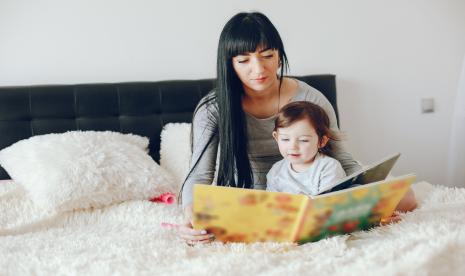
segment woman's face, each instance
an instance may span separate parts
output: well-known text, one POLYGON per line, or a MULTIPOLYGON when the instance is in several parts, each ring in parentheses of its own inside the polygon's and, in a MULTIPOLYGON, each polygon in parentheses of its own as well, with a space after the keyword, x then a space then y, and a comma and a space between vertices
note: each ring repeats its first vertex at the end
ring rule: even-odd
POLYGON ((258 48, 255 52, 246 53, 233 57, 232 62, 234 70, 244 86, 244 89, 251 91, 262 91, 270 88, 277 84, 278 80, 276 75, 280 65, 278 51, 274 49, 264 49, 258 48))

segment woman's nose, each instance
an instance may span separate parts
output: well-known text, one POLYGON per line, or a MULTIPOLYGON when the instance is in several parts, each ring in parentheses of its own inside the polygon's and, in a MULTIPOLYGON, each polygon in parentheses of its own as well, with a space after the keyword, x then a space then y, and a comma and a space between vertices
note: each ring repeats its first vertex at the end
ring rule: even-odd
POLYGON ((253 59, 252 63, 253 71, 254 73, 259 74, 264 72, 264 67, 262 61, 259 59, 253 59))

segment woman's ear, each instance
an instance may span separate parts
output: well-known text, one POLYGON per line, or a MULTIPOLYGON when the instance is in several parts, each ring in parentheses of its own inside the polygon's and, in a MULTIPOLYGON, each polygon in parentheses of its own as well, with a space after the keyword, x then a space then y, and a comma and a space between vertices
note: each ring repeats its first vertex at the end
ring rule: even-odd
POLYGON ((324 135, 321 139, 319 144, 319 148, 321 148, 325 147, 329 140, 328 136, 324 135))

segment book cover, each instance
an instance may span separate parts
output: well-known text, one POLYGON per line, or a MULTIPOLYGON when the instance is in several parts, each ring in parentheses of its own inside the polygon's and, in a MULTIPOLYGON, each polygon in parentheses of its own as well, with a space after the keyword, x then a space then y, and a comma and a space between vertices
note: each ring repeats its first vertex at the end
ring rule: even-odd
POLYGON ((304 243, 318 240, 329 236, 348 233, 358 230, 364 230, 379 224, 381 218, 390 216, 401 199, 415 179, 414 174, 400 177, 321 195, 312 198, 305 195, 290 194, 286 193, 197 184, 194 188, 194 198, 193 213, 194 229, 204 229, 215 235, 216 239, 225 242, 260 242, 267 241, 304 243))
POLYGON ((320 191, 320 193, 327 192, 332 192, 340 190, 346 189, 354 185, 362 185, 379 181, 384 180, 388 175, 391 170, 400 156, 400 153, 395 153, 380 160, 371 165, 367 166, 356 172, 340 180, 330 187, 329 187, 324 191, 320 191))
POLYGON ((308 198, 304 195, 297 195, 259 190, 235 188, 207 185, 195 185, 194 192, 194 229, 204 229, 211 233, 215 234, 216 239, 227 242, 283 241, 290 241, 296 230, 300 219, 305 208, 308 198))
POLYGON ((302 224, 296 233, 294 240, 300 243, 315 241, 334 235, 350 233, 359 230, 366 230, 380 224, 381 218, 386 218, 392 215, 397 205, 415 180, 415 175, 407 175, 401 177, 385 180, 331 193, 320 195, 309 200, 308 210, 305 215, 301 218, 302 224))

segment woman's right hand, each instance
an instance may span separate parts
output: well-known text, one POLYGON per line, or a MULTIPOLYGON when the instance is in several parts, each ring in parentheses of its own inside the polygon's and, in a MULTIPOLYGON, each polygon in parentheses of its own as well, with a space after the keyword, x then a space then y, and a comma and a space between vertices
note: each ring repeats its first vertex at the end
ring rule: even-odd
POLYGON ((191 203, 184 208, 185 223, 180 225, 176 228, 178 235, 181 239, 185 240, 188 245, 202 244, 211 242, 215 239, 214 235, 209 233, 205 230, 199 230, 193 229, 192 219, 193 217, 193 207, 191 203))

